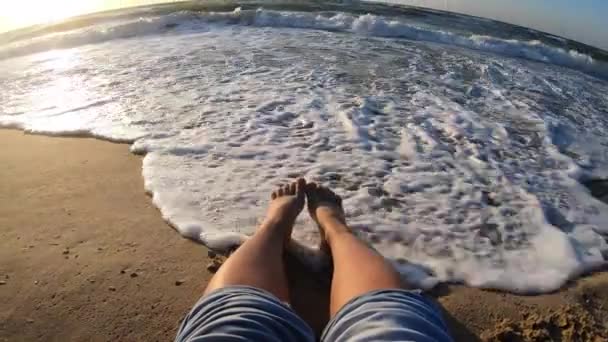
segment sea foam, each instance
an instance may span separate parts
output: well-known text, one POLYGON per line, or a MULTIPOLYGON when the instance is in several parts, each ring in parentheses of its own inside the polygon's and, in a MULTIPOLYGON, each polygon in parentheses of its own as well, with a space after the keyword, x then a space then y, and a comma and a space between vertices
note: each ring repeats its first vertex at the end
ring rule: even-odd
MULTIPOLYGON (((588 57, 539 45, 481 36, 463 36, 402 21, 369 15, 258 10, 223 13, 178 13, 163 17, 112 22, 12 43, 2 49, 5 59, 0 62, 0 126, 18 128, 27 132, 56 135, 87 135, 131 144, 131 151, 142 155, 145 187, 164 218, 183 235, 217 249, 227 249, 241 242, 255 230, 275 186, 301 176, 326 184, 343 196, 348 221, 359 235, 391 260, 410 282, 427 289, 442 281, 527 293, 553 291, 566 281, 607 263, 608 206, 592 196, 579 180, 604 177, 608 164, 605 133, 608 128, 607 82, 554 64, 600 65, 588 57), (52 46, 54 50, 23 56, 52 46)), ((294 249, 313 264, 319 261, 318 232, 306 215, 301 215, 294 230, 294 249)))

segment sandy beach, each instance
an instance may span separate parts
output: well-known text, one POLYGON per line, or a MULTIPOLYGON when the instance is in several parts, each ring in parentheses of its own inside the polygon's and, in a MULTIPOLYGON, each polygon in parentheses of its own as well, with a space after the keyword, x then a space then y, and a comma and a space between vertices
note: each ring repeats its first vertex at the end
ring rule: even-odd
MULTIPOLYGON (((144 191, 140 157, 130 153, 128 145, 111 143, 88 138, 62 138, 28 135, 12 130, 0 130, 0 265, 0 341, 167 341, 173 339, 180 320, 198 298, 212 274, 206 269, 211 260, 205 247, 183 238, 165 222, 144 191)), ((451 330, 457 341, 606 341, 608 337, 608 274, 604 272, 588 276, 568 284, 558 293, 534 296, 520 296, 459 286, 442 285, 432 292, 444 308, 451 330)), ((327 319, 328 277, 312 273, 290 257, 289 265, 293 305, 318 333, 327 319)))

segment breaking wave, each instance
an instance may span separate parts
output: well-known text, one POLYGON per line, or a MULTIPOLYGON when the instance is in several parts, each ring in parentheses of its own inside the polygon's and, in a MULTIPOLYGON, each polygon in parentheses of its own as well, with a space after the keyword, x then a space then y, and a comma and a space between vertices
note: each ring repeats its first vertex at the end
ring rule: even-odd
POLYGON ((485 35, 457 33, 395 18, 385 17, 372 14, 356 15, 340 12, 301 12, 268 10, 261 8, 254 10, 242 10, 238 7, 230 12, 210 12, 182 11, 162 16, 142 17, 127 21, 111 21, 98 25, 65 32, 56 32, 26 40, 22 40, 5 45, 0 51, 0 59, 4 59, 59 48, 70 48, 82 45, 163 33, 203 30, 212 25, 243 25, 261 27, 292 28, 334 31, 359 34, 375 37, 398 38, 449 45, 512 57, 557 65, 581 71, 608 80, 608 64, 576 50, 549 45, 539 40, 504 39, 485 35))

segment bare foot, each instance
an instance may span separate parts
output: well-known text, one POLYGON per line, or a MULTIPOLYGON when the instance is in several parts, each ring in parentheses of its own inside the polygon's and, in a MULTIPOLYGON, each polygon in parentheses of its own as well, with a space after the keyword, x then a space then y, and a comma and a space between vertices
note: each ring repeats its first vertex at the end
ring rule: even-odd
POLYGON ((299 178, 298 180, 289 184, 280 187, 271 194, 272 199, 269 206, 266 217, 261 228, 275 229, 282 229, 286 242, 289 241, 295 220, 304 207, 305 199, 305 190, 306 182, 303 178, 299 178))
POLYGON ((342 201, 341 197, 326 187, 320 186, 315 183, 309 183, 306 187, 306 193, 308 201, 308 210, 311 216, 318 226, 325 244, 329 234, 338 230, 343 231, 348 231, 346 224, 344 212, 342 205, 342 201))

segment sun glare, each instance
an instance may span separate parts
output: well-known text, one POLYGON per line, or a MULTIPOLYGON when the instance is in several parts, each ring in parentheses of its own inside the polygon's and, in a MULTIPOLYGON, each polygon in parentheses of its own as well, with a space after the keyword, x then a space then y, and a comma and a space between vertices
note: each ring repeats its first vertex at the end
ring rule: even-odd
POLYGON ((68 17, 92 11, 99 7, 103 7, 103 0, 4 0, 0 0, 0 29, 4 30, 41 23, 45 23, 57 21, 64 19, 68 17))
POLYGON ((89 13, 119 8, 163 2, 171 2, 176 0, 0 0, 0 32, 41 23, 47 23, 59 21, 69 17, 89 13))

